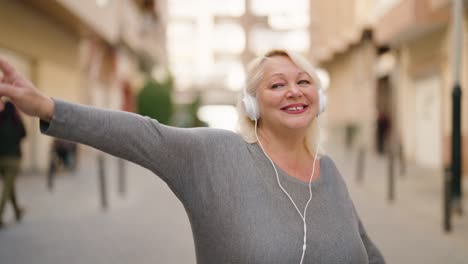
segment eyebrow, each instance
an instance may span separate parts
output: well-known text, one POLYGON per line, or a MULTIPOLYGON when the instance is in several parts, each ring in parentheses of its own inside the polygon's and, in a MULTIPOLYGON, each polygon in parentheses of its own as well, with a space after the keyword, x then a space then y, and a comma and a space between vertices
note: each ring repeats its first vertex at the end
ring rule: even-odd
MULTIPOLYGON (((279 76, 284 76, 284 73, 275 73, 271 75, 270 76, 270 77, 279 76)), ((310 77, 308 73, 304 71, 299 71, 301 72, 298 72, 297 76, 304 74, 310 77)))

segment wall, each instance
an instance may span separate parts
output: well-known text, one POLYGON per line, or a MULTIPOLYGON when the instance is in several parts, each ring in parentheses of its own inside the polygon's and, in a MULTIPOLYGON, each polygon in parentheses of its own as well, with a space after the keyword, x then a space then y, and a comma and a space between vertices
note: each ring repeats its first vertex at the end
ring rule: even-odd
MULTIPOLYGON (((0 48, 0 55, 7 56, 8 60, 12 61, 18 69, 35 83, 37 87, 52 96, 83 103, 83 88, 79 86, 78 47, 79 37, 70 32, 49 18, 18 1, 0 1, 0 48)), ((38 120, 34 118, 24 117, 28 136, 23 145, 23 170, 28 171, 44 171, 47 167, 50 138, 39 134, 38 120)))
POLYGON ((343 136, 344 126, 350 123, 358 124, 360 128, 359 143, 371 148, 374 143, 373 137, 374 133, 374 122, 376 117, 375 102, 375 82, 376 78, 374 70, 374 65, 376 57, 375 48, 370 40, 351 47, 347 52, 334 57, 333 60, 323 65, 329 72, 331 81, 329 89, 327 90, 328 102, 326 114, 327 122, 332 133, 343 136))
MULTIPOLYGON (((448 24, 419 36, 415 39, 407 40, 398 47, 398 65, 395 74, 399 76, 396 80, 398 85, 398 95, 399 107, 398 111, 399 121, 399 126, 401 127, 406 156, 411 162, 416 160, 416 153, 415 138, 420 136, 416 134, 416 126, 417 118, 414 113, 415 91, 415 81, 426 76, 437 76, 440 80, 441 121, 440 128, 441 137, 433 140, 440 140, 442 147, 440 157, 442 166, 446 166, 450 163, 451 157, 452 111, 452 91, 454 82, 453 73, 453 27, 451 19, 448 24)), ((468 100, 467 96, 468 90, 468 58, 467 54, 468 50, 468 10, 465 6, 464 20, 462 32, 463 38, 461 59, 462 113, 463 169, 465 176, 468 169, 468 106, 468 100)))

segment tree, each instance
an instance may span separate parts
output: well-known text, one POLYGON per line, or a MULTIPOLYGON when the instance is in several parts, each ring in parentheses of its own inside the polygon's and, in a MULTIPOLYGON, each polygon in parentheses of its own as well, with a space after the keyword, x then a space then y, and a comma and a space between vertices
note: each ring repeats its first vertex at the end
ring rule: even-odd
POLYGON ((142 115, 150 117, 157 120, 163 124, 169 124, 172 115, 174 110, 173 107, 173 102, 171 96, 173 85, 173 81, 172 77, 168 77, 165 81, 161 83, 151 78, 147 80, 144 86, 138 96, 138 113, 142 115))

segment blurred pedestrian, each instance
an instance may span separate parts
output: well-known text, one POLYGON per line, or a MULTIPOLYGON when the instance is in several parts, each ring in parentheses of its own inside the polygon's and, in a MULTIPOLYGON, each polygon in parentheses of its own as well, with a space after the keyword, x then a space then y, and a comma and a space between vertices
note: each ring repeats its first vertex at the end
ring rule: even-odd
POLYGON ((52 142, 50 150, 49 165, 47 176, 47 186, 50 191, 54 188, 54 184, 55 176, 61 168, 65 169, 70 172, 74 172, 76 168, 77 160, 77 144, 73 142, 55 138, 52 142))
POLYGON ((9 102, 5 102, 4 109, 0 113, 0 173, 3 179, 3 188, 0 203, 0 229, 4 224, 3 220, 5 208, 7 201, 10 201, 13 208, 16 220, 21 221, 23 214, 23 209, 18 205, 15 182, 17 175, 20 169, 21 155, 21 141, 27 135, 22 121, 13 103, 9 102))
POLYGON ((273 50, 254 60, 248 69, 246 84, 238 105, 240 124, 240 134, 224 130, 208 128, 178 128, 162 125, 158 121, 127 112, 105 110, 71 103, 51 98, 43 94, 5 62, 0 61, 0 68, 7 77, 0 84, 0 96, 9 96, 23 112, 41 118, 41 131, 49 135, 86 144, 122 158, 129 160, 149 169, 165 181, 183 204, 189 216, 193 233, 198 263, 360 263, 383 264, 384 260, 380 252, 368 236, 349 195, 343 179, 331 158, 320 151, 320 134, 317 118, 324 110, 326 99, 314 67, 299 54, 282 50, 273 50))
POLYGON ((54 173, 61 167, 62 167, 70 171, 74 170, 76 166, 76 158, 77 144, 73 142, 56 138, 52 141, 50 164, 54 173))

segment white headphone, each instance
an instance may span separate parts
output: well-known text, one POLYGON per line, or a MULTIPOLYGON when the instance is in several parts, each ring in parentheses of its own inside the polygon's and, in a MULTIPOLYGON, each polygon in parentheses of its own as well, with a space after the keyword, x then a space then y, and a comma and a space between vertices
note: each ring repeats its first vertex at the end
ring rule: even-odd
MULTIPOLYGON (((247 93, 247 89, 245 84, 243 91, 243 97, 242 101, 247 115, 250 119, 254 121, 259 119, 260 115, 259 107, 258 103, 257 98, 247 93)), ((327 99, 325 94, 324 94, 323 90, 320 86, 316 89, 318 89, 319 105, 319 110, 316 116, 320 114, 325 111, 327 99)))

